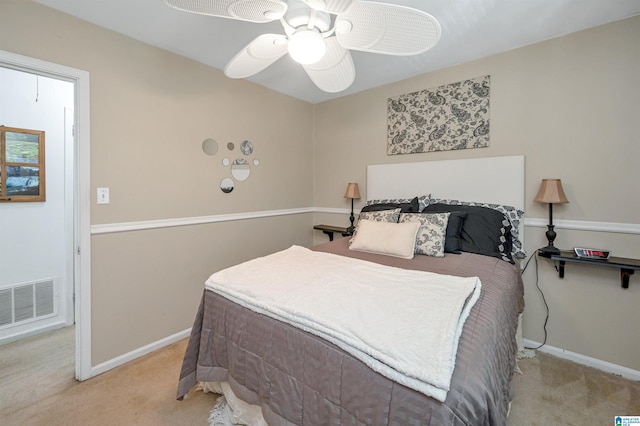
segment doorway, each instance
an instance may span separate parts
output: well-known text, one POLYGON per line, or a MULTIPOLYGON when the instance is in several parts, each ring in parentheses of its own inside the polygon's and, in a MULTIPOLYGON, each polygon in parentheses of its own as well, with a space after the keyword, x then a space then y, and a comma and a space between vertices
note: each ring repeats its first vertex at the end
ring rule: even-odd
MULTIPOLYGON (((28 76, 34 83, 32 87, 35 100, 39 100, 39 83, 49 80, 62 82, 61 87, 67 86, 72 87, 72 107, 66 108, 61 115, 62 126, 66 141, 64 153, 64 184, 62 197, 64 206, 64 270, 61 274, 65 276, 60 293, 66 295, 58 301, 69 308, 63 315, 64 324, 75 323, 75 338, 76 342, 75 359, 75 375, 77 380, 85 380, 92 376, 91 361, 90 306, 90 224, 89 209, 90 205, 89 178, 89 74, 84 71, 7 52, 0 50, 0 67, 6 71, 18 72, 22 76, 28 76)), ((16 209, 25 209, 20 206, 16 209)))
POLYGON ((0 157, 0 232, 2 236, 0 247, 0 341, 1 345, 74 324, 73 285, 73 169, 74 83, 23 71, 0 67, 0 157), (20 193, 36 194, 37 201, 20 201, 20 193))

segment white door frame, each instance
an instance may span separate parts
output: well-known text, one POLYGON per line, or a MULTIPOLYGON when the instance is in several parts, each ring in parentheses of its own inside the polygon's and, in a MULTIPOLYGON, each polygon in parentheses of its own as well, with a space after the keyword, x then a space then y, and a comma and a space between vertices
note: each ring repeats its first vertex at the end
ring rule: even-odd
POLYGON ((73 263, 73 276, 75 295, 76 347, 75 374, 77 380, 86 380, 92 376, 91 359, 91 241, 90 218, 90 88, 88 72, 0 50, 0 65, 17 70, 29 72, 74 83, 75 102, 74 180, 74 205, 73 210, 74 256, 69 256, 69 261, 73 263))

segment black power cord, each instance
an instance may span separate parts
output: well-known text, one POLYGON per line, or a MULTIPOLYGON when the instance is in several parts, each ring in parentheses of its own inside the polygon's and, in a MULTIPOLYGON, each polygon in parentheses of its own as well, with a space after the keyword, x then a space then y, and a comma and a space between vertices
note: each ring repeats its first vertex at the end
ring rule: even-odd
POLYGON ((536 276, 535 284, 542 297, 543 302, 545 306, 546 311, 546 315, 543 327, 544 333, 544 340, 539 346, 535 347, 525 347, 525 349, 536 350, 540 348, 546 344, 547 336, 547 325, 549 317, 549 308, 544 294, 539 285, 538 263, 537 254, 537 249, 531 256, 526 263, 524 267, 521 272, 521 275, 523 275, 527 268, 532 258, 535 258, 536 269, 535 270, 535 278, 536 276))

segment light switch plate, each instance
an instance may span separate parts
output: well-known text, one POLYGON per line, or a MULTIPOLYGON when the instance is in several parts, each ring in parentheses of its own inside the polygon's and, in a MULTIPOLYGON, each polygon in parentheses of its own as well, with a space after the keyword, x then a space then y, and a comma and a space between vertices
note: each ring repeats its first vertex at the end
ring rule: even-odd
POLYGON ((109 204, 109 188, 97 188, 97 204, 109 204))

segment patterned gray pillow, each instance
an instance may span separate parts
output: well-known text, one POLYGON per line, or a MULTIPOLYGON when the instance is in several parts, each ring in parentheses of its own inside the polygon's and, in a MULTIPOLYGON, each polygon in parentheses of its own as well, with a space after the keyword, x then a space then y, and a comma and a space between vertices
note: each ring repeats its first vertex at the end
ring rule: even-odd
POLYGON ((517 258, 522 259, 526 258, 526 253, 524 250, 522 242, 519 237, 519 225, 525 212, 523 211, 511 206, 478 202, 471 202, 456 200, 434 198, 430 200, 432 204, 439 203, 454 205, 479 206, 493 209, 502 213, 507 218, 511 225, 512 247, 512 255, 517 258))
MULTIPOLYGON (((380 199, 368 200, 365 205, 380 204, 393 204, 408 203, 414 198, 394 199, 380 199)), ((431 201, 431 195, 431 194, 418 196, 419 207, 419 211, 422 211, 431 201)))
POLYGON ((448 221, 450 213, 425 213, 421 214, 407 213, 402 213, 399 218, 399 223, 412 222, 420 222, 421 226, 416 237, 415 253, 418 254, 437 257, 444 257, 445 240, 448 221))
MULTIPOLYGON (((390 222, 397 223, 399 218, 401 209, 397 208, 398 209, 366 212, 361 212, 358 217, 358 225, 360 221, 361 220, 368 220, 380 222, 390 222)), ((358 230, 358 226, 357 224, 353 235, 349 242, 350 246, 356 235, 358 230)))

